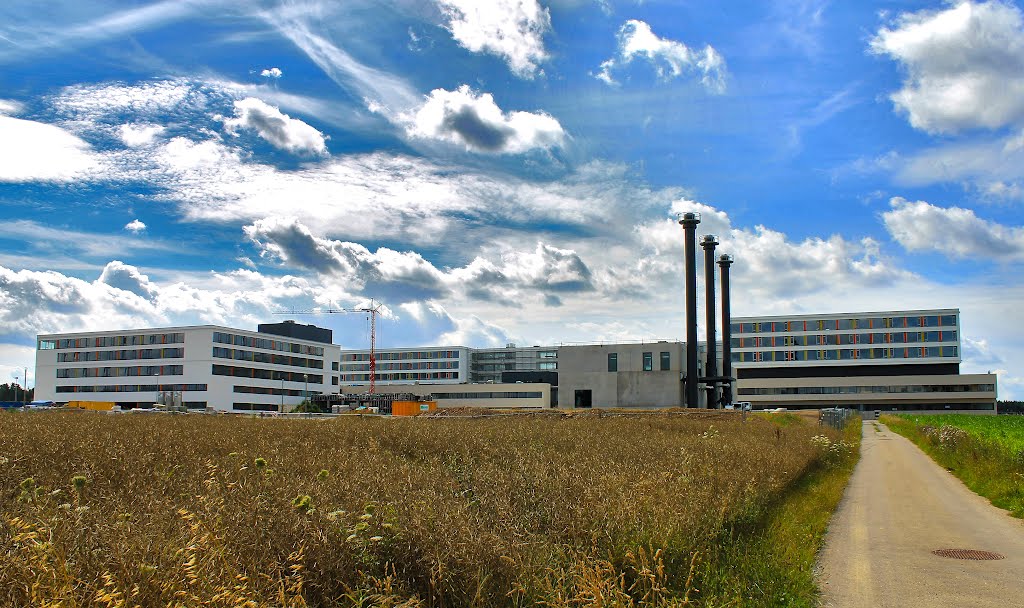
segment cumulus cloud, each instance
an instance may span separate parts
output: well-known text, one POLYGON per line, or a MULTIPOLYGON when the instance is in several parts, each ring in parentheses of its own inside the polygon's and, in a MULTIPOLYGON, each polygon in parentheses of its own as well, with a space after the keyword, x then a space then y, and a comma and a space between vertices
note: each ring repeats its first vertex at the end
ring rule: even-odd
POLYGON ((1011 260, 1024 260, 1024 227, 1010 227, 978 218, 972 210, 958 207, 941 208, 924 201, 911 202, 899 197, 890 200, 891 210, 882 215, 888 233, 908 251, 937 251, 949 257, 990 257, 1011 260))
POLYGON ((98 168, 100 159, 86 142, 58 126, 0 115, 0 167, 0 182, 53 181, 63 182, 72 180, 98 168))
POLYGON ((464 267, 440 269, 415 251, 397 251, 384 247, 372 252, 361 244, 334 240, 317 236, 295 218, 265 218, 245 227, 245 234, 259 249, 263 256, 277 259, 290 266, 342 277, 354 292, 401 302, 443 298, 457 292, 474 299, 513 303, 519 294, 569 294, 595 290, 592 271, 575 251, 538 243, 534 251, 506 250, 496 254, 496 262, 481 254, 464 267))
POLYGON ((121 125, 119 129, 121 139, 128 147, 139 147, 148 145, 154 142, 158 136, 165 131, 165 127, 160 125, 131 123, 121 125))
POLYGON ((235 118, 225 120, 225 128, 234 135, 238 129, 252 129, 262 138, 275 147, 295 153, 306 153, 326 156, 327 151, 324 134, 306 123, 282 113, 279 109, 255 98, 248 98, 234 102, 235 118))
POLYGON ((618 55, 603 62, 600 71, 594 76, 610 85, 618 84, 613 73, 640 57, 652 64, 660 79, 667 80, 683 76, 688 73, 696 73, 703 85, 710 91, 716 93, 723 93, 726 88, 727 69, 725 59, 711 45, 707 45, 701 50, 695 50, 681 42, 658 37, 645 22, 637 20, 629 20, 621 26, 618 35, 618 55))
POLYGON ((134 220, 125 225, 124 229, 130 232, 137 234, 145 231, 147 227, 145 223, 144 223, 138 219, 134 219, 134 220))
POLYGON ((263 77, 277 79, 282 77, 283 73, 281 69, 276 67, 272 68, 265 69, 260 72, 260 75, 263 77))
POLYGON ((896 108, 907 115, 912 127, 931 133, 952 133, 977 127, 993 129, 1024 121, 1024 16, 1019 8, 1008 2, 993 0, 988 2, 961 2, 944 9, 901 14, 891 28, 881 28, 869 44, 873 53, 890 57, 899 62, 906 72, 903 88, 889 96, 896 108))
POLYGON ((150 280, 148 276, 142 273, 136 267, 115 260, 108 263, 104 268, 98 280, 99 282, 121 290, 130 292, 147 299, 155 295, 157 291, 156 287, 150 280))
MULTIPOLYGON (((690 211, 698 212, 703 219, 698 226, 699 234, 715 234, 720 242, 717 253, 731 253, 738 259, 732 274, 737 293, 749 293, 765 299, 790 299, 827 291, 891 285, 913 277, 882 255, 879 243, 869 238, 851 240, 836 234, 826 237, 811 237, 794 242, 783 232, 759 225, 751 228, 735 227, 727 213, 712 206, 681 198, 671 206, 674 214, 690 211)), ((683 229, 674 218, 636 226, 635 231, 638 241, 654 251, 649 261, 635 270, 643 285, 660 277, 679 276, 683 249, 683 229)))
POLYGON ((518 111, 505 113, 499 108, 490 93, 476 94, 467 84, 454 91, 438 89, 431 92, 425 103, 412 113, 402 115, 401 120, 407 124, 407 132, 412 137, 443 140, 466 146, 467 150, 496 153, 521 153, 536 148, 546 149, 562 145, 567 135, 556 119, 544 113, 533 113, 518 111))
POLYGON ((507 62, 513 73, 522 78, 533 78, 539 70, 539 64, 548 58, 543 39, 551 27, 549 11, 534 0, 495 0, 488 2, 480 2, 476 0, 434 0, 447 18, 447 29, 461 46, 474 53, 484 52, 499 56, 507 62))

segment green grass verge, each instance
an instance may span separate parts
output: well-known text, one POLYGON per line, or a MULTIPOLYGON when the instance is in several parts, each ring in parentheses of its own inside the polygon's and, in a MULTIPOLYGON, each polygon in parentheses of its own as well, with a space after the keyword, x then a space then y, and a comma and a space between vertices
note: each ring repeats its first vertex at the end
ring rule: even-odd
MULTIPOLYGON (((935 461, 958 477, 974 492, 989 499, 997 507, 1008 510, 1015 517, 1024 518, 1024 452, 1015 448, 1016 442, 1007 441, 1006 428, 997 428, 1006 417, 985 417, 985 421, 976 420, 975 416, 898 416, 886 415, 881 419, 890 429, 910 439, 935 461), (969 418, 961 426, 959 418, 969 418), (983 423, 986 427, 985 431, 978 430, 983 423)), ((1007 419, 1006 427, 1020 423, 1016 420, 1007 419)))
MULTIPOLYGON (((736 529, 718 545, 718 550, 712 552, 704 566, 701 594, 705 606, 817 607, 820 593, 814 581, 814 567, 832 516, 840 501, 859 457, 861 437, 861 422, 857 417, 844 429, 840 446, 826 466, 820 466, 809 471, 759 520, 744 528, 736 529)), ((782 425, 800 423, 788 418, 782 425)))

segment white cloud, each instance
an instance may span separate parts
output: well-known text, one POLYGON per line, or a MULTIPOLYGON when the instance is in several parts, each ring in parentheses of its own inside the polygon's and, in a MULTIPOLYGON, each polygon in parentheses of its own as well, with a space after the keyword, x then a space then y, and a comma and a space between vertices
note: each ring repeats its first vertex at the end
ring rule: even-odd
POLYGON ((64 182, 73 180, 97 169, 100 161, 86 142, 57 126, 0 115, 0 167, 0 182, 55 181, 64 182))
POLYGON ((680 77, 689 72, 697 73, 702 84, 710 91, 716 93, 724 93, 726 86, 727 71, 725 59, 710 45, 706 45, 703 50, 695 50, 680 42, 656 36, 647 23, 637 20, 628 20, 621 27, 618 33, 618 55, 603 62, 600 71, 594 76, 610 85, 617 84, 613 73, 639 57, 647 59, 654 67, 659 77, 664 80, 680 77))
POLYGON ((265 69, 260 72, 260 76, 269 78, 278 79, 282 77, 283 73, 281 69, 276 67, 265 69))
POLYGON ((256 98, 248 98, 234 102, 235 118, 225 120, 225 129, 234 135, 238 129, 252 129, 262 138, 277 148, 301 154, 327 155, 327 149, 323 133, 299 119, 293 118, 280 112, 278 108, 271 106, 256 98))
POLYGON ((533 78, 539 70, 539 64, 548 59, 544 46, 544 36, 551 28, 550 13, 535 0, 493 0, 485 3, 474 0, 434 0, 448 19, 447 27, 456 41, 467 50, 477 53, 484 52, 496 55, 504 59, 518 77, 533 78))
POLYGON ((130 292, 147 299, 152 297, 157 293, 157 288, 150 280, 148 276, 144 274, 135 267, 116 260, 107 263, 97 281, 121 290, 130 292))
POLYGON ((883 214, 883 220, 887 229, 894 239, 909 251, 937 251, 949 257, 988 257, 1012 260, 1024 260, 1024 227, 1010 227, 978 218, 972 210, 958 207, 941 208, 924 201, 911 202, 899 197, 890 200, 892 210, 883 214))
POLYGON ((138 219, 134 219, 134 220, 125 225, 124 229, 130 232, 137 234, 145 231, 147 227, 145 223, 144 223, 138 219))
POLYGON ((1021 122, 1024 118, 1024 18, 1020 9, 1008 2, 993 0, 981 3, 968 1, 935 11, 929 10, 900 14, 892 28, 882 28, 871 41, 870 48, 876 54, 890 56, 901 64, 908 75, 901 89, 889 97, 899 110, 906 113, 912 126, 931 133, 952 133, 978 127, 993 129, 1021 122))
POLYGON ((17 114, 22 111, 23 107, 21 103, 13 100, 0 99, 0 114, 5 114, 10 115, 17 114))
POLYGON ((134 119, 155 121, 172 111, 177 113, 187 110, 201 110, 206 108, 215 92, 204 88, 186 79, 174 79, 144 82, 131 85, 121 83, 84 85, 76 85, 67 87, 49 101, 58 113, 78 121, 87 120, 98 120, 123 113, 131 114, 134 119))
POLYGON ((483 256, 495 254, 486 250, 465 267, 440 270, 416 251, 397 251, 383 246, 372 252, 361 244, 334 240, 317 236, 295 218, 265 218, 245 227, 245 234, 260 250, 262 256, 276 258, 294 268, 307 269, 341 278, 352 292, 391 301, 406 302, 438 299, 458 293, 476 299, 513 302, 517 299, 509 296, 523 292, 531 296, 541 293, 553 295, 578 293, 595 290, 591 270, 575 251, 538 243, 534 251, 505 250, 497 253, 497 262, 483 256))
POLYGON ((129 147, 139 147, 148 145, 154 142, 158 136, 165 132, 165 127, 160 125, 146 124, 133 124, 124 124, 120 126, 120 136, 122 141, 129 147))
POLYGON ((536 148, 546 149, 563 145, 567 136, 557 120, 546 114, 517 111, 505 113, 499 108, 490 94, 477 94, 465 84, 455 91, 436 89, 428 96, 427 101, 414 112, 402 115, 399 119, 406 123, 409 136, 447 141, 465 146, 467 150, 503 153, 521 153, 536 148))

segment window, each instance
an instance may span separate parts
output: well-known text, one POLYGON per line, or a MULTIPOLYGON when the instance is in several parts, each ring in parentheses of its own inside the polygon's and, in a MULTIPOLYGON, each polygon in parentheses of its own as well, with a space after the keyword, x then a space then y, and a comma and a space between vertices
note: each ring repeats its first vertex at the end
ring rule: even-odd
POLYGON ((670 370, 671 365, 671 357, 670 352, 660 352, 660 371, 666 371, 670 370))
POLYGON ((538 351, 538 357, 542 359, 551 358, 557 358, 557 351, 538 351))
POLYGON ((38 350, 51 350, 56 349, 56 340, 40 340, 38 350))
POLYGON ((608 372, 618 372, 617 357, 617 353, 608 353, 608 372))
POLYGON ((557 362, 538 362, 538 369, 543 370, 557 370, 557 362))
POLYGON ((653 352, 644 352, 642 356, 643 358, 643 371, 653 371, 653 352))

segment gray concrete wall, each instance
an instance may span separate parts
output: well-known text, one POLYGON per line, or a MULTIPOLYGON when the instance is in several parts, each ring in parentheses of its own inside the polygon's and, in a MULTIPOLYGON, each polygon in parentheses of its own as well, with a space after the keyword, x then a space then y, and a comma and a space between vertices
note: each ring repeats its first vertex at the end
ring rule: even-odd
POLYGON ((592 406, 596 408, 613 407, 678 407, 682 402, 682 390, 681 373, 685 367, 683 344, 675 342, 565 346, 559 347, 559 407, 568 408, 574 407, 576 390, 590 390, 592 394, 592 406), (615 353, 618 359, 617 372, 608 372, 608 353, 615 353), (652 353, 652 371, 643 371, 643 355, 646 351, 652 353), (661 371, 660 352, 670 352, 669 370, 661 371))

